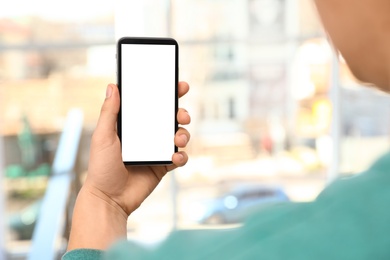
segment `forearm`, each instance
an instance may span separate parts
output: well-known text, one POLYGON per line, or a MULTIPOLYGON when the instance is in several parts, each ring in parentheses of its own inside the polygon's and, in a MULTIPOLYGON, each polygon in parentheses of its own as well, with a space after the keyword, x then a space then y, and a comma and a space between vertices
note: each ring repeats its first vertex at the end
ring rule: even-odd
POLYGON ((68 247, 68 251, 74 249, 85 248, 105 250, 114 242, 122 238, 126 238, 127 230, 127 214, 103 193, 99 191, 83 187, 78 195, 75 206, 72 220, 72 224, 68 247))

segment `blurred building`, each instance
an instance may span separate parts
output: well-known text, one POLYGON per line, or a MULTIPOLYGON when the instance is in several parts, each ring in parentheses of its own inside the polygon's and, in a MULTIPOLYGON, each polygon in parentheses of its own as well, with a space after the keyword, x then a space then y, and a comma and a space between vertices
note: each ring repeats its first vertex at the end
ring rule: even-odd
MULTIPOLYGON (((89 154, 90 138, 98 117, 108 82, 115 82, 115 39, 124 36, 170 36, 178 40, 180 48, 180 80, 186 80, 191 86, 191 92, 180 100, 180 106, 189 109, 193 122, 187 127, 191 134, 191 142, 186 149, 190 156, 189 164, 177 170, 178 174, 172 174, 172 194, 168 192, 169 181, 162 184, 143 207, 149 212, 151 222, 141 213, 136 229, 130 228, 128 233, 136 234, 142 224, 147 228, 146 235, 164 233, 171 215, 167 201, 171 199, 175 208, 177 197, 186 206, 192 198, 210 196, 219 184, 249 180, 283 184, 294 199, 307 201, 315 198, 325 184, 324 173, 332 151, 330 132, 332 118, 334 114, 332 101, 329 96, 332 75, 331 58, 332 53, 323 33, 311 0, 116 0, 115 16, 109 12, 101 18, 76 21, 83 13, 82 9, 66 21, 48 20, 38 17, 26 17, 0 19, 0 134, 4 136, 4 166, 21 164, 21 149, 18 145, 18 135, 28 123, 29 134, 35 135, 41 161, 50 161, 57 146, 56 139, 63 126, 66 114, 73 107, 81 108, 84 113, 83 137, 81 141, 76 173, 86 172, 89 154), (181 195, 176 194, 174 177, 177 176, 181 195)), ((343 136, 339 143, 342 159, 340 169, 349 173, 360 171, 370 164, 375 157, 388 148, 390 119, 384 115, 390 113, 389 97, 377 92, 363 88, 353 80, 345 65, 341 61, 339 98, 342 102, 340 129, 343 136)), ((13 201, 7 205, 9 211, 19 210, 22 205, 13 201)), ((7 192, 16 187, 24 188, 16 182, 7 192)), ((92 11, 89 4, 83 2, 87 10, 92 11)))
POLYGON ((241 159, 251 159, 264 149, 263 141, 272 139, 278 150, 285 146, 287 133, 281 133, 293 116, 291 109, 292 100, 289 82, 291 78, 290 73, 294 59, 292 55, 306 39, 317 37, 321 34, 320 27, 315 15, 305 15, 311 11, 311 1, 259 0, 203 1, 187 0, 185 1, 171 1, 173 10, 172 32, 182 45, 182 66, 197 71, 195 78, 190 78, 197 100, 193 105, 195 109, 192 113, 197 126, 193 131, 198 140, 191 147, 200 154, 212 156, 217 154, 219 158, 243 160, 241 159), (298 10, 306 13, 303 16, 298 10))
MULTIPOLYGON (((4 143, 7 149, 5 160, 6 165, 20 162, 21 152, 17 144, 17 135, 23 128, 23 117, 31 124, 32 133, 38 137, 39 149, 48 150, 41 153, 54 152, 56 136, 62 129, 66 115, 71 108, 76 107, 80 108, 84 111, 86 131, 88 135, 95 126, 101 103, 104 98, 106 83, 115 81, 114 19, 112 13, 107 16, 82 23, 62 21, 50 21, 36 17, 4 18, 0 20, 0 116, 1 120, 0 129, 0 134, 6 136, 4 143), (101 51, 98 46, 112 46, 110 50, 111 63, 103 59, 105 50, 101 51), (106 73, 96 73, 95 69, 97 61, 106 64, 106 73), (112 67, 107 71, 107 66, 112 67)), ((88 152, 84 152, 82 157, 88 157, 88 152)), ((83 149, 87 151, 89 147, 88 143, 83 149)), ((49 161, 52 154, 44 159, 49 161)))
MULTIPOLYGON (((210 156, 224 163, 234 160, 252 159, 260 153, 275 154, 297 144, 303 144, 315 148, 313 140, 329 132, 331 105, 328 94, 330 73, 329 53, 321 47, 325 41, 317 39, 323 35, 322 30, 310 0, 219 0, 215 1, 197 0, 174 0, 158 2, 151 0, 141 3, 134 1, 121 1, 114 19, 113 15, 81 23, 47 21, 39 18, 29 17, 14 20, 4 19, 0 21, 0 78, 2 82, 0 89, 4 100, 0 106, 1 117, 8 123, 1 126, 1 133, 14 136, 19 130, 21 119, 24 114, 31 120, 34 131, 43 133, 59 131, 69 107, 81 107, 85 112, 86 128, 90 130, 94 127, 104 93, 105 84, 109 81, 115 82, 114 38, 127 35, 164 36, 170 35, 176 38, 180 45, 180 79, 188 81, 191 86, 191 100, 185 105, 190 111, 194 120, 190 127, 195 141, 188 148, 192 155, 210 156), (320 62, 312 60, 324 58, 320 62)), ((345 109, 345 129, 352 129, 352 125, 360 124, 367 128, 365 123, 373 119, 368 116, 364 119, 354 119, 352 109, 345 109)), ((352 96, 356 98, 361 91, 353 90, 352 96)))
MULTIPOLYGON (((11 49, 6 52, 1 53, 0 58, 0 80, 4 80, 6 78, 14 78, 19 79, 24 77, 26 73, 26 66, 20 66, 23 64, 27 64, 30 58, 29 55, 25 55, 25 54, 11 49)), ((1 43, 0 48, 4 49, 6 45, 7 46, 12 45, 16 46, 21 45, 28 41, 31 34, 31 30, 23 23, 7 19, 0 19, 0 41, 1 43)))

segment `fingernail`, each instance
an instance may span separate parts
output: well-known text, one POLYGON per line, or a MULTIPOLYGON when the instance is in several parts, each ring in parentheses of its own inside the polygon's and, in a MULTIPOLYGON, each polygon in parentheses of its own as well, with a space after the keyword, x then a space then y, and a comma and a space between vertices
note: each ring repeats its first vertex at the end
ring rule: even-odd
POLYGON ((183 154, 179 153, 177 153, 177 157, 178 156, 180 161, 182 161, 184 158, 183 154))
POLYGON ((187 136, 183 134, 183 135, 180 136, 180 137, 186 144, 188 141, 188 140, 187 136))
POLYGON ((112 93, 113 90, 111 85, 108 85, 106 91, 106 99, 111 97, 112 93))

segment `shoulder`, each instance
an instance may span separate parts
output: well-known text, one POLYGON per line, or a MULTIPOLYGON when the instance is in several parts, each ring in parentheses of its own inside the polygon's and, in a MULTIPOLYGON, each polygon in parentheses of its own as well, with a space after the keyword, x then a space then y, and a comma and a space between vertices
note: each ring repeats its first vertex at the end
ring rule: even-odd
POLYGON ((366 172, 354 177, 341 179, 329 185, 315 202, 308 203, 285 203, 268 207, 257 212, 250 217, 242 227, 225 230, 190 230, 173 232, 166 240, 156 247, 150 248, 126 242, 119 243, 107 253, 107 259, 127 259, 131 257, 139 259, 302 259, 303 252, 306 259, 360 259, 364 257, 379 258, 390 255, 390 251, 387 246, 390 242, 388 235, 390 231, 390 213, 387 206, 390 199, 390 175, 386 172, 390 171, 390 155, 385 155, 366 172))
POLYGON ((336 180, 325 188, 323 192, 318 196, 317 201, 324 202, 332 202, 336 196, 338 201, 346 201, 344 200, 354 201, 358 200, 363 201, 369 201, 373 199, 378 199, 376 194, 381 193, 383 198, 386 196, 390 196, 390 151, 381 157, 368 169, 361 173, 348 176, 344 176, 336 180))

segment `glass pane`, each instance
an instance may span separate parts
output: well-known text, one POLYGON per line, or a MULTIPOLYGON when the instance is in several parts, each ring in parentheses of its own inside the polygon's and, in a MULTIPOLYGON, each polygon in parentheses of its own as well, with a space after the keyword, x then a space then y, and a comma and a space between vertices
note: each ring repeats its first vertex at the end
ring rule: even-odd
POLYGON ((341 90, 340 94, 342 101, 342 113, 341 130, 343 137, 340 144, 340 154, 341 158, 340 165, 340 171, 344 174, 349 175, 358 173, 365 170, 381 155, 388 151, 389 147, 389 139, 390 119, 386 116, 390 111, 390 99, 388 95, 377 90, 363 86, 356 81, 343 61, 340 67, 341 75, 340 80, 341 90))
MULTIPOLYGON (((114 4, 94 1, 72 2, 50 2, 41 0, 33 3, 28 1, 13 1, 0 9, 0 116, 1 120, 0 131, 4 141, 4 171, 3 185, 6 198, 4 219, 6 223, 6 247, 8 259, 24 259, 30 251, 32 234, 51 173, 51 168, 58 146, 58 141, 69 111, 74 108, 80 108, 84 115, 83 132, 75 171, 78 178, 83 178, 87 170, 90 138, 99 114, 101 104, 105 97, 105 89, 108 82, 115 82, 115 53, 114 4)), ((75 182, 73 189, 69 194, 72 202, 80 182, 75 182)), ((62 252, 66 247, 66 238, 70 230, 66 230, 61 245, 62 252)))
POLYGON ((324 37, 311 1, 256 0, 242 1, 201 1, 197 0, 167 1, 162 6, 161 1, 148 0, 144 5, 138 3, 128 9, 130 14, 124 11, 116 13, 116 26, 117 38, 126 35, 166 36, 168 32, 180 43, 180 79, 189 82, 191 87, 190 93, 180 100, 180 106, 186 108, 192 116, 190 129, 192 141, 186 149, 190 157, 188 164, 172 173, 129 219, 129 238, 151 243, 162 238, 173 228, 186 229, 224 227, 241 223, 255 208, 287 201, 309 201, 314 199, 326 184, 329 167, 331 163, 332 145, 331 132, 332 106, 330 96, 332 52, 324 37), (124 28, 123 24, 131 24, 137 14, 138 26, 124 28), (159 24, 158 30, 152 25, 159 24))
MULTIPOLYGON (((22 1, 10 2, 0 9, 0 132, 4 142, 4 188, 6 196, 6 217, 7 225, 6 244, 9 255, 28 254, 31 243, 31 236, 39 207, 50 177, 50 170, 68 110, 79 107, 84 113, 84 123, 75 172, 77 177, 70 194, 72 202, 85 177, 88 162, 90 139, 98 118, 107 83, 116 82, 115 40, 123 36, 168 36, 177 39, 180 47, 180 79, 189 82, 191 91, 180 100, 180 107, 186 108, 192 116, 192 123, 187 127, 191 134, 191 141, 186 150, 190 158, 187 165, 170 173, 143 205, 130 216, 128 223, 128 238, 147 243, 153 243, 163 238, 173 229, 223 228, 239 225, 255 210, 275 203, 313 201, 326 185, 331 171, 337 169, 342 174, 353 174, 363 171, 382 153, 388 149, 388 132, 390 120, 384 116, 389 109, 389 98, 377 91, 364 88, 352 78, 341 58, 340 67, 332 67, 332 53, 310 0, 291 1, 285 0, 156 0, 138 1, 118 0, 112 3, 102 1, 50 2, 40 0, 33 3, 22 1), (338 98, 341 102, 340 121, 334 122, 334 106, 331 94, 336 87, 339 91, 338 98), (336 143, 332 131, 332 122, 340 130, 341 139, 336 143), (333 165, 335 156, 340 156, 340 165, 333 165)), ((63 249, 66 245, 67 231, 64 232, 63 249)))

